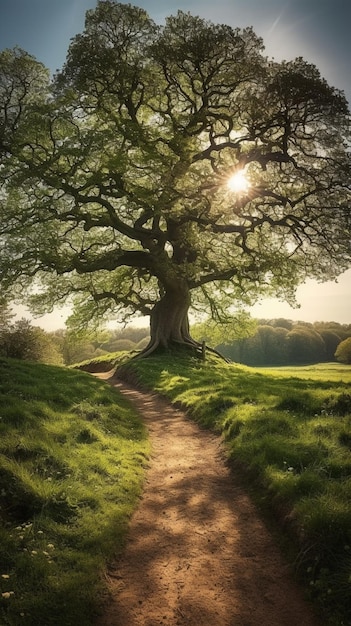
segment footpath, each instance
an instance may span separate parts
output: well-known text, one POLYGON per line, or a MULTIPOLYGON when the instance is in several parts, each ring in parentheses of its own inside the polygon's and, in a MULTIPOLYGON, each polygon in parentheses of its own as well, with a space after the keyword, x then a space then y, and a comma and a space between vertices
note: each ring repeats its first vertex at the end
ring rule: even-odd
POLYGON ((201 429, 184 414, 156 395, 143 393, 111 378, 110 382, 129 398, 141 415, 149 431, 152 445, 152 452, 141 501, 131 520, 125 551, 121 558, 110 566, 108 576, 110 597, 97 626, 322 626, 296 583, 271 534, 260 517, 254 505, 226 464, 223 447, 219 437, 201 429))

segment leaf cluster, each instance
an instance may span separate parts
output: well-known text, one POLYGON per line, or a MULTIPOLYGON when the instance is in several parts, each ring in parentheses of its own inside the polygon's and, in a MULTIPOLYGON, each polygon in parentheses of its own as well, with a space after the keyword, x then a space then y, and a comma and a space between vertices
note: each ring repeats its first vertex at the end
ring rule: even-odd
POLYGON ((149 315, 157 301, 170 286, 183 281, 191 292, 194 306, 211 308, 211 300, 224 298, 257 300, 263 294, 274 294, 292 300, 296 286, 308 276, 323 280, 335 277, 350 265, 350 188, 349 117, 345 96, 322 79, 317 68, 300 58, 279 64, 264 57, 262 42, 250 28, 241 29, 215 24, 181 11, 167 19, 164 26, 157 26, 142 8, 106 0, 87 13, 84 32, 72 39, 65 65, 49 84, 46 69, 32 57, 19 49, 1 52, 0 69, 1 228, 0 279, 4 290, 19 290, 22 298, 36 284, 33 306, 47 307, 72 295, 86 318, 112 311, 116 314, 139 312, 149 315), (251 184, 246 193, 232 193, 226 185, 230 174, 244 170, 251 184))

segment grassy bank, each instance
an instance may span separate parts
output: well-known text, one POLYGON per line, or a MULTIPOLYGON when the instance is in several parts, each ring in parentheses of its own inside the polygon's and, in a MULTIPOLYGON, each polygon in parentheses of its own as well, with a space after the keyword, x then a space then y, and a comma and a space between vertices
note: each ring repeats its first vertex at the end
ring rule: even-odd
POLYGON ((187 407, 194 419, 203 425, 222 433, 226 440, 231 461, 254 487, 260 506, 274 516, 295 547, 295 565, 309 592, 323 610, 323 617, 338 626, 351 624, 351 397, 350 389, 351 367, 326 364, 316 367, 261 370, 247 367, 226 364, 213 358, 204 363, 196 359, 190 360, 181 356, 177 358, 155 357, 134 362, 126 369, 130 379, 165 395, 175 403, 180 403, 187 407))
MULTIPOLYGON (((121 549, 128 519, 140 492, 143 470, 148 453, 148 444, 143 427, 128 405, 113 388, 85 373, 68 369, 2 360, 0 370, 0 626, 72 626, 78 621, 86 626, 92 623, 104 590, 101 573, 108 558, 121 549)), ((297 368, 259 369, 227 364, 209 356, 206 363, 180 355, 158 356, 130 363, 126 368, 129 378, 168 397, 172 402, 184 405, 199 423, 224 435, 231 461, 253 488, 259 505, 275 519, 295 547, 295 565, 309 592, 322 608, 324 622, 339 626, 351 626, 351 368, 334 364, 297 368)), ((123 354, 110 356, 108 366, 99 361, 99 369, 108 369, 127 357, 123 354)))
POLYGON ((88 374, 63 368, 6 360, 0 360, 0 626, 74 626, 77 622, 86 626, 92 623, 104 591, 102 574, 106 561, 122 547, 126 526, 141 489, 143 470, 149 450, 145 431, 132 409, 116 390, 88 374))

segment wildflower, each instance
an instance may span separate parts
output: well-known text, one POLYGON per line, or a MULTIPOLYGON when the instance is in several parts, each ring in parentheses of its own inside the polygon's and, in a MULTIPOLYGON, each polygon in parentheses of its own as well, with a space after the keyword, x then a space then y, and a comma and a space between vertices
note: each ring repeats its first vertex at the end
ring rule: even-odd
POLYGON ((8 599, 12 596, 14 595, 14 591, 7 591, 9 592, 4 592, 1 594, 3 599, 8 599))
POLYGON ((3 574, 2 573, 1 578, 5 579, 9 579, 10 577, 11 576, 7 574, 3 574))
POLYGON ((41 534, 39 535, 44 534, 42 530, 40 530, 36 533, 39 534, 41 534))
POLYGON ((36 555, 39 553, 35 550, 32 550, 31 553, 32 555, 36 555))
POLYGON ((48 546, 47 547, 51 549, 54 549, 54 544, 50 543, 46 545, 48 546))

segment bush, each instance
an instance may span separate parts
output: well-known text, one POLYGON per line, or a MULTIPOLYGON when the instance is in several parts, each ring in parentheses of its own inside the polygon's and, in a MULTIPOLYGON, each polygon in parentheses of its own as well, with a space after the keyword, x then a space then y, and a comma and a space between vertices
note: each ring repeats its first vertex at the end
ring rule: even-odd
POLYGON ((55 344, 48 334, 44 330, 32 326, 28 320, 22 319, 2 327, 0 335, 0 354, 5 357, 37 362, 56 364, 62 363, 62 358, 55 344))
POLYGON ((335 357, 339 362, 347 364, 351 364, 351 337, 348 337, 348 338, 341 342, 338 346, 335 353, 335 357))

